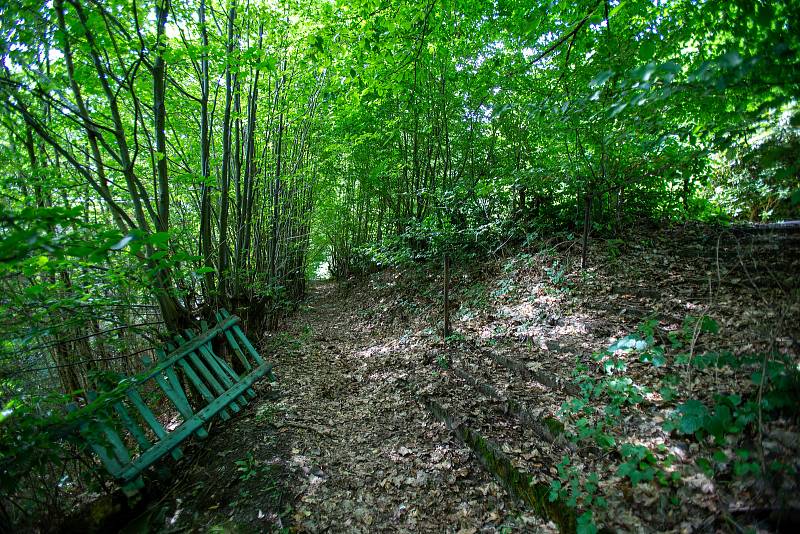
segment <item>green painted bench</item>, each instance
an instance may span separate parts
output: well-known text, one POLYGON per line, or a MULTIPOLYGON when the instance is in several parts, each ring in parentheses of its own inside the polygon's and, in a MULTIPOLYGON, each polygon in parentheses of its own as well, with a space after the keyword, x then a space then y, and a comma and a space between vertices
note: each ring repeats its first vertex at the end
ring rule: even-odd
POLYGON ((111 475, 120 481, 126 493, 132 494, 143 487, 142 472, 169 453, 176 459, 183 457, 179 445, 193 434, 201 440, 209 436, 203 425, 218 414, 225 421, 256 396, 251 387, 255 381, 266 375, 271 381, 275 381, 270 365, 264 361, 241 330, 239 318, 222 309, 216 316, 218 324, 210 329, 203 322, 200 332, 186 330, 185 336, 175 335, 176 344, 167 344, 168 353, 157 351, 159 361, 146 371, 135 376, 123 379, 113 390, 100 394, 89 394, 90 403, 79 409, 72 404, 68 419, 77 424, 83 437, 111 475), (211 342, 220 336, 241 364, 244 372, 240 377, 226 361, 215 354, 211 342), (193 411, 178 372, 183 375, 184 383, 192 385, 203 406, 193 411), (149 406, 158 406, 158 413, 168 413, 172 420, 168 431, 149 406))

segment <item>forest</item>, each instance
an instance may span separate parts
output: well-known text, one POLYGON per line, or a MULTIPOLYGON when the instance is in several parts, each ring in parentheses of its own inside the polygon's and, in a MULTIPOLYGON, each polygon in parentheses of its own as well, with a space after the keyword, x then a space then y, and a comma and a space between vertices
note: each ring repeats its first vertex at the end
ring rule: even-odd
POLYGON ((800 1, 784 0, 0 0, 0 532, 705 532, 795 532, 800 518, 800 1))

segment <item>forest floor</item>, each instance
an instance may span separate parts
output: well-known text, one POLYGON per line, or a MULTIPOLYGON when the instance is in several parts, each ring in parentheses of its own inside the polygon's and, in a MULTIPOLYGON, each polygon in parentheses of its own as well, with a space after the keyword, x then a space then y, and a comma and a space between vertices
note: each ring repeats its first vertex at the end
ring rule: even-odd
MULTIPOLYGON (((743 234, 706 227, 680 227, 592 243, 589 269, 580 271, 575 241, 540 243, 493 261, 453 267, 453 335, 446 342, 441 337, 441 273, 435 265, 388 270, 344 284, 324 282, 313 285, 307 302, 280 333, 261 339, 262 353, 276 366, 277 384, 259 384, 259 398, 197 451, 146 520, 165 531, 460 532, 557 531, 556 523, 574 529, 575 521, 555 514, 544 520, 522 487, 549 487, 555 479, 564 487, 557 501, 574 500, 600 526, 633 531, 786 530, 797 520, 797 475, 800 459, 796 411, 764 420, 757 429, 745 419, 718 438, 666 428, 681 400, 698 398, 710 407, 724 396, 735 421, 757 389, 750 379, 759 362, 736 367, 681 364, 679 353, 688 353, 689 359, 773 352, 787 354, 797 366, 800 314, 798 234, 743 234), (642 326, 646 349, 605 350, 642 326), (480 463, 497 471, 507 459, 508 470, 525 474, 504 487, 480 463), (465 427, 492 446, 480 456, 462 442, 465 427), (755 476, 761 455, 765 465, 778 466, 768 477, 755 476), (713 326, 696 320, 683 329, 686 316, 713 318, 713 326)), ((705 415, 714 418, 723 412, 718 406, 705 415)))

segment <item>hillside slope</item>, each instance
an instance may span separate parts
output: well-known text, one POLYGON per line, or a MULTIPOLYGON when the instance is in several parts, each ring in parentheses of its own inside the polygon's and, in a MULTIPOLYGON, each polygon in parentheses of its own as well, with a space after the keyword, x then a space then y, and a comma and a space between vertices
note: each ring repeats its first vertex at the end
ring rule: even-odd
POLYGON ((764 401, 796 380, 800 310, 798 236, 683 227, 592 244, 589 270, 577 269, 578 248, 573 242, 541 243, 508 257, 453 269, 454 335, 445 343, 441 338, 441 273, 427 265, 387 271, 343 284, 317 283, 305 308, 287 322, 283 333, 262 339, 265 353, 276 362, 278 381, 266 398, 218 437, 221 453, 201 459, 189 470, 194 496, 168 501, 172 519, 179 508, 188 507, 173 523, 205 528, 222 522, 244 531, 286 527, 302 531, 444 531, 459 532, 570 529, 594 524, 627 530, 787 529, 796 520, 797 414, 790 405, 765 408, 760 425, 753 407, 761 382, 752 380, 769 351, 769 372, 760 396, 764 401))

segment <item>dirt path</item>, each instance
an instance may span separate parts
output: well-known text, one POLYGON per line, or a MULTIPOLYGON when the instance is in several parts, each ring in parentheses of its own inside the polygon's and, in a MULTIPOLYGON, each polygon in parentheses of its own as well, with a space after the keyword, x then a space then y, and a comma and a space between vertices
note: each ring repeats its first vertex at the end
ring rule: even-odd
MULTIPOLYGON (((209 531, 220 525, 235 532, 522 532, 555 530, 527 508, 522 509, 498 486, 471 451, 428 412, 422 400, 435 401, 459 426, 476 432, 528 480, 548 488, 553 480, 592 486, 605 503, 593 520, 610 528, 634 531, 708 529, 710 525, 724 526, 727 503, 739 498, 751 508, 776 501, 773 493, 749 490, 754 481, 740 477, 720 482, 716 493, 696 462, 714 451, 663 427, 678 402, 656 397, 633 401, 607 430, 619 446, 626 443, 642 444, 660 455, 653 463, 672 462, 685 481, 669 488, 677 505, 662 505, 666 489, 655 483, 633 485, 617 473, 623 460, 596 445, 591 435, 567 452, 563 432, 576 436, 579 423, 601 426, 605 397, 597 400, 596 415, 564 413, 564 403, 580 396, 570 379, 578 362, 592 382, 604 381, 609 373, 592 357, 651 317, 658 317, 655 343, 667 346, 668 333, 679 333, 686 314, 709 313, 720 325, 719 333, 706 333, 694 348, 698 351, 759 351, 774 341, 788 354, 796 350, 796 325, 779 335, 763 328, 776 322, 776 311, 762 302, 785 302, 785 316, 797 318, 800 308, 786 288, 797 287, 798 260, 795 236, 744 239, 725 232, 722 238, 679 228, 647 241, 629 238, 623 250, 602 242, 593 254, 596 269, 583 275, 549 251, 521 255, 454 274, 454 336, 445 347, 440 339, 441 277, 430 265, 382 271, 351 285, 319 284, 312 286, 307 304, 273 335, 257 341, 264 357, 275 364, 277 384, 259 383, 257 401, 190 455, 193 464, 181 472, 185 485, 175 485, 164 522, 175 530, 209 531), (707 280, 718 280, 711 308, 707 280), (589 479, 601 475, 600 485, 589 479)), ((669 372, 679 379, 685 368, 671 352, 660 367, 631 356, 622 375, 636 391, 661 391, 669 372)), ((714 394, 748 389, 751 369, 728 369, 722 381, 715 370, 698 370, 694 377, 710 406, 714 394)), ((683 400, 690 397, 674 379, 665 391, 683 400)), ((793 426, 776 426, 774 436, 797 435, 793 426)), ((798 456, 787 446, 774 454, 787 461, 798 456)), ((748 437, 742 435, 738 446, 753 448, 748 437)), ((738 516, 739 520, 757 524, 762 519, 738 516)))
POLYGON ((400 531, 474 532, 488 527, 492 530, 536 520, 524 516, 475 461, 470 452, 418 403, 413 385, 427 379, 418 373, 434 373, 431 366, 422 365, 420 352, 415 351, 413 337, 377 318, 371 319, 356 311, 356 303, 337 294, 334 284, 315 286, 307 313, 303 313, 287 335, 300 341, 294 350, 288 347, 276 356, 281 399, 277 405, 278 439, 289 447, 288 468, 298 476, 293 523, 302 530, 363 532, 400 531))
POLYGON ((263 356, 275 365, 276 384, 257 383, 258 399, 192 451, 167 485, 166 493, 136 524, 147 522, 154 532, 214 531, 237 532, 469 532, 552 531, 530 511, 520 508, 483 468, 472 453, 440 421, 435 420, 420 401, 420 394, 433 392, 447 377, 424 357, 430 354, 433 336, 410 325, 430 322, 430 316, 421 321, 383 301, 373 285, 342 290, 331 282, 312 286, 307 303, 279 333, 258 341, 263 356))

